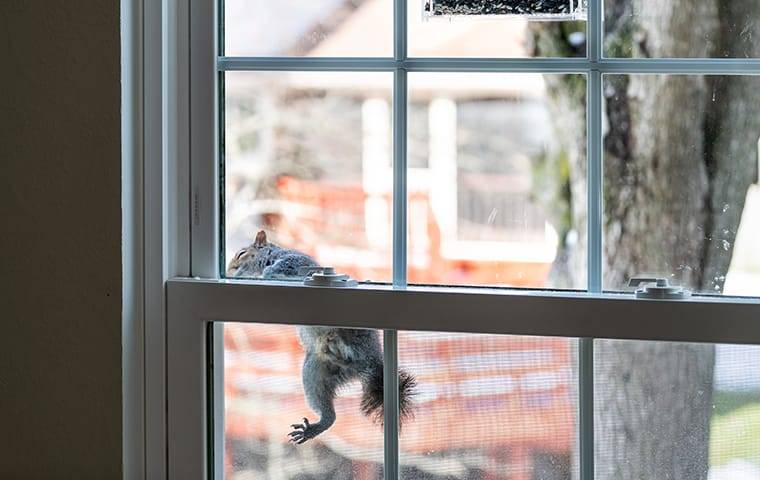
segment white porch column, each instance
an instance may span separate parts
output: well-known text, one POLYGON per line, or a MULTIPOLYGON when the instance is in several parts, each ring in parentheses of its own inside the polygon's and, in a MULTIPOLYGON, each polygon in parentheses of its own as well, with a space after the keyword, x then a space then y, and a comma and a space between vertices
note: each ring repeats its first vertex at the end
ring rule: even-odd
POLYGON ((458 214, 457 209, 457 105, 453 100, 446 98, 436 98, 429 104, 429 166, 431 175, 430 190, 430 199, 432 210, 441 232, 442 241, 453 241, 457 239, 458 214))
POLYGON ((723 293, 730 295, 740 295, 755 296, 760 295, 760 251, 757 247, 757 240, 760 236, 760 140, 758 140, 758 174, 757 183, 751 186, 748 191, 740 224, 735 241, 732 260, 726 278, 723 293))
POLYGON ((365 200, 365 231, 367 235, 369 246, 375 248, 390 248, 391 237, 390 206, 386 199, 392 188, 391 180, 391 118, 390 105, 385 99, 377 98, 364 99, 362 107, 362 128, 363 136, 362 163, 363 189, 367 196, 365 200))

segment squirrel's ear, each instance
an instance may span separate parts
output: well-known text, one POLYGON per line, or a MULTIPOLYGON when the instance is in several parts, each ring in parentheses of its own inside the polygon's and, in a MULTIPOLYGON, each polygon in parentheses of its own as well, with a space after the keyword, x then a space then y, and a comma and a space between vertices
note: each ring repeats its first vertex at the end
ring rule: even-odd
POLYGON ((265 246, 267 243, 267 239, 265 231, 261 230, 257 234, 255 238, 254 245, 254 247, 258 247, 257 248, 265 246))

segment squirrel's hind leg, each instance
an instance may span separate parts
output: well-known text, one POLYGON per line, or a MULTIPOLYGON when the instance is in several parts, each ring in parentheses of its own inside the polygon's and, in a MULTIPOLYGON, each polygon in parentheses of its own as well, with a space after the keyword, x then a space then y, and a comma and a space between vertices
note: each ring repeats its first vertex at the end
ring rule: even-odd
POLYGON ((303 423, 290 425, 293 429, 289 434, 291 443, 301 444, 317 436, 332 426, 336 418, 334 407, 335 394, 341 380, 341 376, 330 370, 330 366, 311 352, 307 352, 302 371, 302 381, 307 403, 321 418, 315 423, 310 423, 307 418, 303 418, 303 423))

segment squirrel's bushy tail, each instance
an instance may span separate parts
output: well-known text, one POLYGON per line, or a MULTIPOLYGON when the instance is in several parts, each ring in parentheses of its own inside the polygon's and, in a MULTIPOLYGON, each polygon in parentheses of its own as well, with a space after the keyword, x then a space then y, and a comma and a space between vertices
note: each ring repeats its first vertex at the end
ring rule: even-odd
MULTIPOLYGON (((379 362, 369 373, 363 380, 363 394, 361 404, 362 412, 376 422, 382 424, 384 416, 384 411, 383 407, 384 399, 384 394, 383 365, 379 362)), ((411 374, 403 370, 399 370, 398 374, 399 392, 399 423, 402 425, 414 416, 414 412, 412 399, 415 394, 417 382, 415 377, 411 374)))

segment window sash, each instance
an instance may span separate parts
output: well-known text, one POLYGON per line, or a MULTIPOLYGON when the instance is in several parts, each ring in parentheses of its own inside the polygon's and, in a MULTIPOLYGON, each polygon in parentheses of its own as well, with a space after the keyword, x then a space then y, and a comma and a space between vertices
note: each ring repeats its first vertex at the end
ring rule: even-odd
MULTIPOLYGON (((215 132, 193 136, 193 140, 204 144, 191 150, 206 152, 201 158, 214 158, 221 153, 214 147, 222 144, 224 123, 222 117, 209 126, 214 110, 220 115, 223 90, 223 74, 228 71, 384 71, 394 73, 393 118, 392 126, 393 148, 393 284, 398 287, 406 286, 407 171, 406 156, 407 124, 407 76, 409 72, 521 72, 585 74, 587 79, 587 280, 587 291, 592 294, 602 292, 603 161, 602 146, 602 74, 691 74, 760 75, 760 59, 611 59, 603 57, 603 0, 588 0, 587 53, 585 58, 535 58, 513 59, 473 58, 409 58, 407 54, 407 0, 394 0, 394 54, 392 58, 227 57, 223 55, 223 39, 217 35, 216 26, 222 21, 221 16, 212 24, 206 20, 192 25, 193 31, 200 31, 202 40, 197 47, 204 55, 191 74, 201 79, 199 104, 196 109, 204 112, 193 117, 200 125, 195 132, 215 132), (218 53, 209 69, 209 45, 218 53), (218 98, 208 92, 218 92, 218 98)), ((220 267, 218 226, 221 218, 217 181, 219 177, 218 167, 207 162, 192 162, 193 177, 200 180, 193 184, 193 264, 193 274, 211 278, 218 277, 220 267)), ((195 15, 196 19, 216 18, 215 0, 195 0, 204 15, 195 15)))
POLYGON ((361 286, 355 289, 314 288, 283 282, 227 281, 182 278, 167 282, 167 345, 168 465, 169 479, 193 479, 222 478, 223 472, 223 347, 219 327, 225 322, 303 325, 326 325, 335 327, 384 329, 385 413, 385 479, 399 479, 398 448, 397 330, 417 330, 579 338, 579 431, 581 480, 594 480, 594 399, 593 338, 662 341, 760 344, 760 300, 748 299, 727 303, 715 298, 696 298, 689 301, 638 300, 629 295, 548 294, 544 292, 523 292, 519 294, 504 290, 483 294, 481 289, 409 287, 400 291, 391 286, 361 286))
POLYGON ((389 480, 398 478, 397 335, 398 329, 527 335, 579 337, 579 401, 580 471, 582 480, 594 479, 593 370, 593 338, 760 344, 760 299, 698 297, 679 302, 635 300, 631 295, 602 295, 602 76, 606 73, 760 75, 760 59, 606 59, 602 50, 602 0, 588 1, 586 58, 493 59, 489 58, 408 58, 406 0, 394 0, 394 54, 392 58, 224 57, 221 22, 221 0, 190 0, 188 41, 189 57, 189 92, 166 92, 166 96, 190 94, 188 136, 171 140, 189 143, 190 274, 209 280, 176 279, 168 282, 166 291, 167 331, 167 466, 170 479, 222 478, 223 453, 223 357, 220 322, 245 322, 291 324, 324 324, 327 312, 330 326, 383 329, 385 346, 385 440, 385 476, 389 480), (520 72, 585 74, 587 79, 587 152, 588 212, 587 291, 582 293, 470 288, 408 287, 406 275, 407 183, 406 143, 407 76, 409 72, 520 72), (308 288, 291 283, 219 280, 222 213, 219 181, 222 169, 224 71, 385 71, 394 73, 393 124, 393 282, 391 286, 365 285, 349 290, 308 288))

